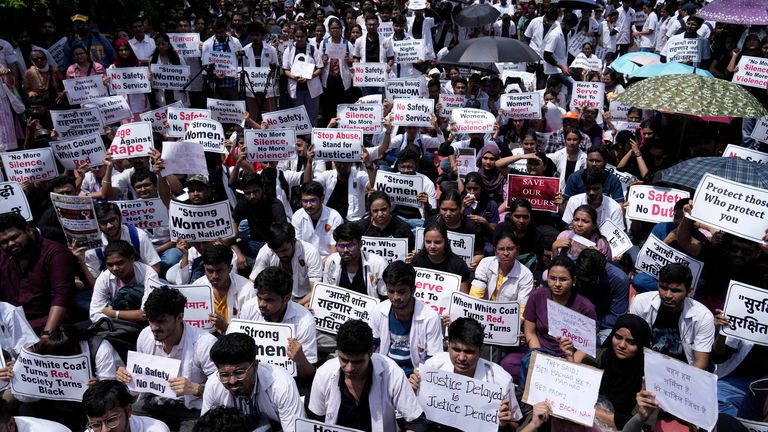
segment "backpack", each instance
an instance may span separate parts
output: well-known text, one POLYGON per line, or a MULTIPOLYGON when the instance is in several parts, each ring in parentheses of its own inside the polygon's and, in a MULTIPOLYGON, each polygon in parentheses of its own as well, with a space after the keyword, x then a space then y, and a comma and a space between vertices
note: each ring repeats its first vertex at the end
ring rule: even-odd
POLYGON ((95 371, 95 357, 99 347, 104 340, 109 341, 124 363, 127 363, 127 355, 128 351, 135 351, 137 346, 137 339, 144 326, 139 324, 124 320, 118 319, 112 319, 108 317, 103 317, 94 323, 86 330, 88 346, 90 351, 92 365, 95 371))
MULTIPOLYGON (((128 225, 124 225, 128 228, 129 233, 130 241, 133 246, 137 256, 137 259, 141 257, 141 253, 139 237, 137 228, 132 225, 128 225)), ((100 271, 106 270, 106 265, 103 247, 95 248, 95 252, 100 262, 100 271)))

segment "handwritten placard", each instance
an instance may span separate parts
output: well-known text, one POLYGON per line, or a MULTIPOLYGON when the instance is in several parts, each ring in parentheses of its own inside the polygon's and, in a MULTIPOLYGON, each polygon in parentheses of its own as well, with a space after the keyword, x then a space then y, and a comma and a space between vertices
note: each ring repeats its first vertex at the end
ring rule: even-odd
POLYGON ((104 128, 104 122, 99 107, 89 107, 87 108, 60 111, 52 110, 50 112, 53 126, 57 133, 59 139, 73 138, 82 135, 93 133, 102 133, 104 128))
POLYGON ((353 66, 354 77, 353 84, 356 87, 384 87, 387 80, 387 63, 355 63, 353 66))
POLYGON ((255 162, 290 160, 296 157, 296 133, 294 129, 274 129, 273 128, 260 130, 250 129, 245 130, 245 141, 248 161, 255 162))
POLYGON ((408 252, 408 238, 377 237, 363 236, 362 239, 362 250, 381 256, 388 264, 398 260, 404 260, 408 252))
POLYGON ((520 305, 517 301, 510 302, 488 301, 480 299, 458 292, 452 292, 449 310, 451 321, 464 317, 475 319, 482 325, 485 333, 484 342, 488 344, 502 346, 518 346, 520 329, 520 305))
POLYGON ((391 115, 392 125, 405 126, 430 127, 432 124, 432 116, 434 112, 434 99, 408 99, 403 98, 394 100, 391 115))
POLYGON ((184 204, 176 201, 172 201, 169 209, 171 241, 185 240, 190 242, 207 241, 216 241, 234 236, 230 205, 227 201, 204 205, 198 205, 184 204))
POLYGON ((225 138, 223 126, 220 122, 210 119, 196 119, 190 123, 184 135, 184 141, 195 142, 201 145, 204 151, 213 153, 228 154, 229 152, 225 146, 224 142, 225 138))
POLYGON ((450 273, 423 268, 416 267, 416 280, 414 296, 436 311, 442 316, 449 313, 451 298, 451 294, 459 290, 461 283, 461 278, 457 275, 450 273))
POLYGON ((168 126, 167 135, 171 137, 183 137, 192 120, 205 119, 211 119, 211 114, 210 110, 168 106, 167 111, 167 120, 168 126))
POLYGON ((768 164, 768 153, 761 152, 737 145, 733 144, 728 144, 724 150, 723 157, 738 157, 748 161, 764 164, 768 164))
POLYGON ((633 182, 638 179, 633 175, 620 170, 614 166, 606 164, 605 170, 609 173, 614 175, 618 178, 621 185, 624 196, 626 196, 629 188, 633 182))
POLYGON ((152 74, 152 80, 151 84, 153 89, 170 90, 182 90, 186 84, 190 76, 190 67, 187 65, 177 65, 153 64, 149 67, 152 74))
POLYGON ((91 376, 90 360, 87 354, 68 356, 40 355, 23 349, 13 366, 13 376, 11 380, 11 386, 13 395, 52 400, 63 400, 80 402, 87 387, 87 383, 91 376))
POLYGON ((725 335, 748 341, 760 345, 768 345, 768 292, 763 289, 731 280, 728 290, 725 303, 724 312, 730 322, 730 326, 723 326, 720 332, 725 335))
POLYGON ((553 337, 567 339, 573 343, 574 348, 596 358, 597 332, 596 321, 571 309, 549 299, 547 299, 548 329, 548 334, 553 337))
POLYGON ((172 390, 168 381, 172 378, 179 376, 181 361, 177 359, 151 355, 128 350, 126 365, 126 369, 131 375, 131 380, 127 386, 130 391, 141 393, 148 393, 167 398, 175 399, 177 394, 172 390))
POLYGON ((320 160, 340 162, 358 162, 362 160, 363 134, 362 130, 346 130, 336 129, 314 128, 312 131, 312 142, 315 159, 320 160))
POLYGON ((604 82, 575 81, 571 99, 571 107, 594 107, 601 111, 604 104, 604 82))
POLYGON ((32 221, 33 219, 27 198, 19 182, 12 181, 10 182, 4 182, 0 183, 0 213, 14 213, 18 214, 28 221, 32 221))
POLYGON ((607 219, 600 225, 599 229, 600 233, 605 237, 609 244, 611 251, 611 255, 614 257, 619 257, 631 248, 633 244, 626 232, 609 219, 607 219))
POLYGON ((303 105, 293 108, 266 113, 262 113, 262 118, 267 124, 269 128, 291 128, 295 129, 296 135, 307 135, 311 133, 312 126, 305 107, 303 105))
POLYGON ((418 196, 423 190, 423 178, 420 176, 403 174, 378 170, 376 174, 375 183, 375 189, 381 191, 386 192, 389 196, 393 205, 400 205, 418 208, 422 208, 422 204, 418 200, 418 196))
POLYGON ((703 265, 702 262, 679 251, 666 244, 655 236, 651 234, 643 245, 636 259, 635 266, 637 270, 648 274, 658 280, 658 274, 660 269, 670 263, 678 263, 689 267, 693 277, 693 281, 692 288, 696 288, 703 265))
POLYGON ((555 199, 560 190, 560 178, 535 176, 527 176, 510 174, 508 177, 508 191, 507 202, 510 203, 517 198, 525 198, 530 202, 533 210, 556 212, 559 209, 555 199))
POLYGON ((152 91, 149 76, 149 71, 147 67, 130 67, 128 68, 112 68, 108 69, 109 83, 110 92, 117 95, 149 93, 152 91))
POLYGON ((122 223, 135 226, 134 227, 146 230, 148 229, 167 228, 169 224, 168 210, 165 206, 160 198, 142 199, 134 200, 114 201, 120 209, 122 217, 122 223))
POLYGON ((115 133, 115 136, 110 146, 110 151, 114 159, 121 159, 148 156, 153 146, 153 134, 151 122, 136 122, 134 123, 128 123, 121 125, 115 133))
POLYGON ((167 33, 172 46, 179 56, 184 58, 199 57, 201 56, 200 43, 200 33, 167 33))
POLYGON ((426 96, 426 80, 422 77, 416 77, 414 78, 396 78, 386 80, 385 91, 386 99, 391 101, 397 98, 420 98, 426 96))
POLYGON ((570 68, 576 68, 599 72, 602 71, 603 62, 598 56, 594 55, 587 57, 584 55, 577 55, 573 62, 571 63, 570 68))
POLYGON ((101 74, 63 80, 63 84, 66 92, 68 101, 71 105, 75 105, 89 102, 95 98, 102 98, 108 96, 108 92, 103 80, 103 76, 101 74))
POLYGON ((76 240, 78 247, 84 247, 91 249, 102 246, 101 233, 95 215, 93 204, 93 199, 89 196, 73 196, 51 193, 50 196, 59 221, 69 244, 76 240))
POLYGON ((674 206, 680 199, 689 198, 690 194, 686 191, 676 189, 645 185, 634 185, 629 188, 627 214, 628 219, 657 223, 673 221, 674 215, 674 206))
POLYGON ((339 327, 350 319, 359 319, 369 323, 378 303, 379 299, 335 286, 319 282, 314 285, 310 304, 314 314, 316 329, 333 334, 337 334, 339 327))
POLYGON ((91 167, 101 165, 105 156, 105 150, 103 140, 99 134, 90 134, 69 140, 51 141, 50 145, 56 157, 65 169, 74 170, 83 165, 91 167))
POLYGON ((227 329, 227 334, 232 333, 243 333, 253 338, 256 343, 256 358, 260 361, 276 366, 281 367, 287 371, 293 376, 297 375, 296 363, 287 354, 288 338, 294 338, 295 331, 293 324, 272 323, 233 319, 230 323, 227 329))
MULTIPOLYGON (((689 62, 696 63, 700 62, 699 45, 699 38, 685 38, 675 41, 668 41, 665 49, 667 52, 667 62, 689 62)), ((664 53, 662 50, 662 56, 664 53)))
POLYGON ((501 95, 500 102, 500 108, 504 114, 513 119, 541 119, 541 96, 537 93, 507 93, 501 95))
POLYGON ((8 180, 20 183, 29 182, 33 183, 52 179, 58 175, 58 171, 55 162, 53 152, 51 148, 43 148, 39 149, 0 153, 6 175, 8 180))
POLYGON ((162 152, 161 156, 164 162, 161 175, 166 176, 172 174, 186 174, 190 175, 195 174, 208 175, 208 169, 205 160, 205 156, 203 146, 195 142, 181 141, 170 141, 163 143, 162 152))
POLYGON ((340 104, 337 108, 337 116, 339 119, 338 127, 341 129, 360 130, 366 134, 376 134, 382 131, 383 105, 379 104, 340 104))

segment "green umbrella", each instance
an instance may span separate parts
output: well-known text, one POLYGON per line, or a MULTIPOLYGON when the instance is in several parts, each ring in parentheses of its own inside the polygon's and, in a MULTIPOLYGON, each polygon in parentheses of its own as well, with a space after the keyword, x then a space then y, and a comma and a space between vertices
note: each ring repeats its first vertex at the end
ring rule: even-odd
POLYGON ((739 85, 721 79, 705 77, 695 74, 686 74, 682 75, 666 75, 649 78, 632 85, 623 93, 616 98, 619 103, 629 106, 645 109, 663 110, 670 112, 707 117, 717 116, 732 117, 760 118, 768 114, 765 108, 747 91, 739 85))

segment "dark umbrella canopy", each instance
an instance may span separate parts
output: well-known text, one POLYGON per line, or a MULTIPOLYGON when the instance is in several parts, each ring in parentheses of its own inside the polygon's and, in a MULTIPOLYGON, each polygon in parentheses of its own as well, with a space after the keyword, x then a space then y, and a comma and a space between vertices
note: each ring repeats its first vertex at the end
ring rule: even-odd
POLYGON ((559 8, 580 9, 598 9, 598 3, 594 0, 560 0, 557 4, 559 8))
POLYGON ((527 45, 522 43, 515 39, 500 37, 482 37, 463 41, 453 48, 441 61, 447 63, 466 65, 477 64, 485 64, 501 62, 510 62, 514 63, 525 62, 536 62, 542 60, 538 53, 537 53, 527 45))
POLYGON ((667 169, 660 171, 654 176, 653 183, 662 183, 684 187, 695 190, 704 174, 708 173, 743 184, 761 188, 768 189, 768 166, 736 157, 698 157, 683 161, 667 169))
POLYGON ((499 10, 487 3, 471 5, 461 10, 461 11, 455 19, 456 24, 462 27, 481 27, 487 25, 496 21, 500 15, 499 10))

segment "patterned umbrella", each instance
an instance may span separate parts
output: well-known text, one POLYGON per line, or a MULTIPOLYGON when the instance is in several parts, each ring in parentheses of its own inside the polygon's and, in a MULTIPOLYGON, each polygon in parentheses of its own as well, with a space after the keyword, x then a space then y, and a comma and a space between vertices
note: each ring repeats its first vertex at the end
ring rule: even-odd
POLYGON ((664 183, 684 187, 695 190, 705 173, 709 173, 740 183, 768 190, 768 165, 758 163, 735 157, 698 157, 686 160, 659 172, 654 176, 653 183, 664 183))
POLYGON ((755 25, 764 25, 768 24, 768 3, 764 0, 714 0, 698 11, 695 15, 705 20, 734 24, 755 25))
POLYGON ((626 74, 630 74, 641 67, 646 65, 660 62, 660 55, 654 53, 642 52, 631 52, 623 55, 614 60, 609 66, 610 68, 619 73, 626 74))
POLYGON ((618 96, 616 100, 625 105, 645 109, 662 110, 684 114, 690 114, 702 117, 717 116, 759 118, 768 115, 768 111, 748 92, 740 86, 727 81, 715 78, 707 78, 694 74, 685 75, 667 75, 649 78, 629 86, 627 90, 618 96))

